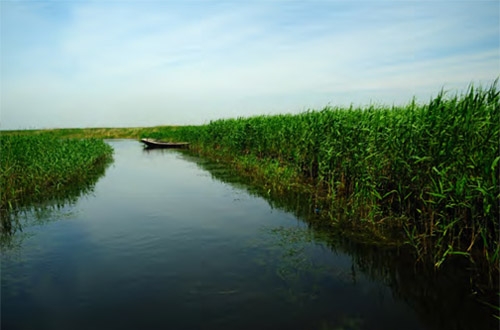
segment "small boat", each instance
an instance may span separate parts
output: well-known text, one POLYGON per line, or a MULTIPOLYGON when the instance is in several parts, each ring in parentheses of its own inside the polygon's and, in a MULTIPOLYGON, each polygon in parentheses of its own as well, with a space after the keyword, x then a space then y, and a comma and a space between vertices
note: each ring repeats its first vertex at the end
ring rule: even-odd
POLYGON ((146 138, 140 140, 142 142, 149 148, 187 148, 189 144, 190 143, 182 142, 180 143, 157 140, 146 138))

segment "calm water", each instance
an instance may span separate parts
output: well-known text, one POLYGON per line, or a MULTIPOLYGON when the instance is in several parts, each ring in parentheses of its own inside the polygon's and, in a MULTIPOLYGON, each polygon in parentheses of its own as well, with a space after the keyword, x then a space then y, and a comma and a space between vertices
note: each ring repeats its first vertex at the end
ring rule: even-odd
POLYGON ((40 213, 29 213, 23 221, 23 231, 16 233, 2 251, 1 270, 1 293, 2 329, 431 329, 488 328, 494 323, 486 321, 491 313, 469 299, 461 279, 445 274, 425 279, 400 253, 360 246, 323 232, 318 226, 304 220, 311 212, 307 197, 263 198, 220 166, 174 150, 144 150, 137 141, 109 141, 115 150, 115 161, 97 183, 93 192, 68 205, 40 213))

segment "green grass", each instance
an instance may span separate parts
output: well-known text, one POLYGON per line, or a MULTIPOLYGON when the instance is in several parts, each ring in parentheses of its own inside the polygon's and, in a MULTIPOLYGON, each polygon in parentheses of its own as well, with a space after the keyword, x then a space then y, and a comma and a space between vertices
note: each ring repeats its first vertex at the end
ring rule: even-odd
POLYGON ((332 108, 292 115, 261 116, 246 118, 218 120, 202 126, 166 127, 142 136, 191 142, 193 149, 216 158, 224 159, 248 174, 258 177, 273 189, 313 189, 329 200, 332 222, 348 222, 355 228, 365 227, 381 233, 395 229, 405 234, 408 243, 414 246, 421 256, 431 256, 437 267, 451 255, 464 256, 477 262, 486 261, 490 266, 498 267, 499 253, 499 183, 500 93, 496 83, 486 89, 470 87, 463 95, 448 95, 441 93, 425 105, 418 105, 413 102, 404 107, 332 108))
POLYGON ((129 138, 137 138, 143 134, 148 134, 156 132, 160 130, 171 129, 175 129, 175 126, 158 126, 156 127, 146 127, 124 128, 69 128, 55 129, 33 130, 21 130, 1 131, 1 135, 22 135, 26 136, 39 135, 48 135, 61 138, 93 138, 106 139, 129 138))
POLYGON ((112 148, 101 140, 93 139, 63 139, 47 134, 41 134, 32 136, 10 135, 0 135, 0 150, 1 154, 0 163, 0 209, 3 215, 7 214, 19 207, 30 203, 50 198, 55 195, 76 185, 85 183, 93 178, 102 165, 110 160, 112 155, 112 148))

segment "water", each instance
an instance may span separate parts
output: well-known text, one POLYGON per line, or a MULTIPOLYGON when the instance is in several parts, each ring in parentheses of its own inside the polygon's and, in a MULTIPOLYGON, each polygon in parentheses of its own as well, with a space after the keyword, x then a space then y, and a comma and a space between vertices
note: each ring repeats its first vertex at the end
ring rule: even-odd
POLYGON ((109 141, 115 150, 114 162, 90 193, 73 202, 40 214, 28 213, 21 232, 16 233, 2 249, 1 287, 2 329, 449 329, 486 328, 496 324, 490 320, 491 312, 469 298, 465 280, 455 275, 424 276, 402 252, 380 249, 353 243, 322 230, 311 215, 307 197, 265 198, 221 166, 175 150, 144 150, 138 142, 125 140, 109 141))

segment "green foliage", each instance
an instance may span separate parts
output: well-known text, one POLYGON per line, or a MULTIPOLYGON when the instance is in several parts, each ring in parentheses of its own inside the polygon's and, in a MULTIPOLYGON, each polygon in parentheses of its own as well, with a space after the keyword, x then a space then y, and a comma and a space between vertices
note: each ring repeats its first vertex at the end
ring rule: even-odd
POLYGON ((161 129, 163 130, 171 128, 168 126, 158 126, 156 127, 146 127, 124 128, 74 128, 54 129, 32 130, 23 130, 1 131, 1 135, 23 135, 27 136, 38 135, 50 135, 54 137, 65 138, 93 138, 106 139, 129 138, 137 138, 142 134, 151 134, 161 129))
POLYGON ((71 185, 84 182, 93 176, 93 168, 111 159, 112 148, 101 140, 91 139, 62 139, 46 134, 31 136, 5 135, 0 136, 0 185, 1 191, 0 208, 3 214, 30 201, 35 201, 54 194, 58 191, 62 190, 71 185))
POLYGON ((500 93, 495 83, 486 90, 471 86, 465 94, 448 97, 442 92, 426 105, 418 105, 413 102, 404 107, 380 108, 326 108, 320 111, 310 111, 296 115, 280 115, 218 120, 205 125, 159 129, 156 133, 144 136, 179 141, 189 141, 195 149, 255 164, 261 175, 276 179, 285 185, 291 184, 289 179, 299 177, 314 183, 319 190, 327 191, 333 209, 342 208, 352 221, 370 222, 382 226, 390 218, 405 218, 400 229, 405 228, 410 240, 424 254, 430 249, 437 266, 449 255, 471 256, 473 250, 479 250, 492 266, 498 264, 499 236, 499 187, 500 93))

